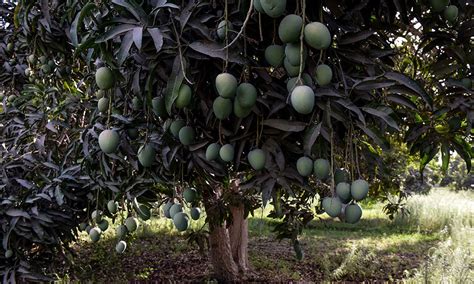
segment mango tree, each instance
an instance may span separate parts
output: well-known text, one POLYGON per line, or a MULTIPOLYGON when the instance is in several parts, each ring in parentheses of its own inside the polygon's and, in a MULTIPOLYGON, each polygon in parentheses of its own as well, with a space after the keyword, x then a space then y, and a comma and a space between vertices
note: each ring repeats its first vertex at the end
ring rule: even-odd
MULTIPOLYGON (((413 154, 420 153, 422 169, 441 149, 445 168, 452 149, 463 157, 470 168, 473 113, 471 69, 472 4, 458 0, 450 6, 442 1, 368 1, 357 3, 350 1, 292 1, 260 0, 238 1, 153 1, 113 0, 98 2, 81 1, 51 2, 20 1, 15 10, 14 25, 23 32, 11 35, 5 44, 4 59, 25 52, 33 56, 19 63, 8 62, 28 75, 62 71, 48 61, 58 49, 65 57, 52 61, 69 62, 73 80, 81 102, 76 110, 83 118, 74 127, 81 131, 73 154, 83 174, 80 185, 89 195, 88 217, 80 216, 80 228, 88 231, 92 241, 97 241, 108 226, 104 214, 119 223, 117 253, 126 252, 125 235, 136 230, 140 219, 148 220, 154 203, 162 204, 163 214, 172 220, 178 231, 185 231, 191 221, 183 207, 190 207, 191 219, 200 219, 200 205, 204 206, 209 227, 210 258, 218 280, 235 280, 249 270, 247 217, 254 209, 271 202, 274 208, 270 216, 281 220, 276 227, 277 237, 290 239, 298 259, 304 256, 297 238, 306 224, 323 212, 353 224, 363 216, 358 202, 371 193, 383 194, 381 154, 390 147, 387 137, 404 137, 413 154), (16 37, 25 41, 11 55, 8 46, 16 37), (64 41, 47 40, 53 35, 64 41)), ((3 104, 20 110, 27 103, 17 96, 10 100, 7 95, 3 104)), ((47 86, 61 80, 50 76, 32 84, 47 86)), ((192 232, 195 238, 202 237, 202 232, 192 232)))

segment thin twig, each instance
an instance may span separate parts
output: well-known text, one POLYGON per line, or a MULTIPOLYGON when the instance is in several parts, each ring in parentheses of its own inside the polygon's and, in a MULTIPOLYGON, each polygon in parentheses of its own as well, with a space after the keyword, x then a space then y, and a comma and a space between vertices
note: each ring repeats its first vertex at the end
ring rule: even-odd
POLYGON ((304 42, 303 44, 304 38, 304 37, 305 18, 306 0, 302 0, 302 15, 303 23, 301 28, 300 37, 300 61, 299 72, 297 80, 296 79, 297 84, 299 83, 303 83, 301 81, 301 76, 303 71, 304 63, 303 64, 304 56, 304 42))
POLYGON ((359 161, 358 152, 358 148, 357 143, 354 143, 355 148, 355 152, 356 166, 357 172, 359 176, 360 179, 361 177, 360 168, 359 161))
POLYGON ((183 58, 182 47, 180 41, 180 37, 177 30, 176 26, 173 19, 171 18, 172 25, 175 33, 178 46, 178 49, 180 58, 181 70, 183 74, 184 79, 190 84, 193 85, 194 83, 190 80, 188 79, 186 75, 184 63, 183 58))
MULTIPOLYGON (((245 19, 241 28, 239 32, 232 42, 228 44, 226 42, 226 46, 219 50, 223 50, 228 48, 234 44, 239 38, 243 33, 246 26, 249 20, 253 10, 253 0, 250 1, 250 6, 245 19)), ((226 18, 226 26, 227 24, 227 16, 226 18)), ((226 1, 226 5, 227 7, 227 3, 226 1)))
POLYGON ((223 145, 222 138, 221 139, 222 133, 222 122, 223 121, 219 120, 219 130, 218 128, 219 132, 218 131, 219 138, 219 142, 222 146, 223 145))
POLYGON ((337 60, 341 75, 344 86, 345 95, 348 96, 348 95, 347 88, 348 90, 347 83, 345 77, 344 72, 342 68, 341 61, 336 51, 335 53, 337 60))
POLYGON ((328 100, 326 109, 327 115, 327 120, 328 126, 330 129, 330 165, 331 185, 331 193, 334 198, 335 193, 334 191, 335 187, 334 170, 334 133, 331 121, 330 112, 331 108, 330 104, 330 100, 328 100))
POLYGON ((352 144, 353 138, 353 126, 351 118, 350 121, 350 133, 349 148, 350 152, 351 166, 350 171, 351 169, 351 178, 354 179, 354 165, 355 165, 353 149, 353 142, 352 144))
POLYGON ((320 22, 323 23, 324 23, 323 12, 323 1, 321 1, 320 4, 321 4, 320 7, 320 22))
MULTIPOLYGON (((111 111, 112 107, 112 103, 111 96, 113 95, 109 95, 108 98, 109 102, 108 109, 107 120, 106 125, 108 129, 110 124, 111 111)), ((107 91, 110 93, 111 93, 111 91, 107 91)), ((106 93, 105 95, 107 95, 106 93)))
MULTIPOLYGON (((229 24, 228 17, 228 2, 229 1, 225 0, 225 23, 224 27, 225 35, 225 46, 229 45, 228 44, 228 29, 229 31, 228 22, 229 24)), ((225 57, 224 68, 224 72, 227 72, 228 63, 229 53, 228 48, 225 48, 224 46, 224 48, 220 50, 224 50, 225 49, 225 57)))
POLYGON ((257 133, 256 142, 256 147, 257 149, 259 145, 260 135, 259 129, 260 123, 260 118, 261 117, 257 116, 257 126, 256 135, 257 133))
POLYGON ((321 64, 324 52, 324 50, 320 50, 320 53, 318 61, 316 65, 317 65, 317 66, 321 64))

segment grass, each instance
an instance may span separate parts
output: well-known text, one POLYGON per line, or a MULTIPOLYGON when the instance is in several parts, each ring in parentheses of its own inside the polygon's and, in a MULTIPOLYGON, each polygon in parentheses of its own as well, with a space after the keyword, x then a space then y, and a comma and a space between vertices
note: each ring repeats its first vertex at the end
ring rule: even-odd
MULTIPOLYGON (((304 261, 296 261, 292 247, 288 241, 276 241, 272 232, 274 223, 278 221, 265 217, 271 208, 259 210, 249 220, 250 242, 249 247, 250 261, 255 273, 250 280, 257 281, 323 281, 402 280, 408 283, 429 282, 464 283, 473 278, 474 194, 435 190, 430 195, 412 197, 407 204, 412 215, 403 218, 399 216, 392 222, 382 212, 382 204, 371 204, 364 207, 363 219, 357 224, 352 225, 325 218, 311 222, 300 238, 305 255, 304 261)), ((57 274, 65 282, 71 280, 120 283, 137 280, 180 281, 211 281, 207 254, 200 254, 196 246, 188 243, 184 235, 177 233, 169 219, 153 218, 141 226, 136 234, 126 240, 129 245, 124 255, 115 254, 116 239, 112 230, 107 231, 99 243, 91 244, 85 234, 81 234, 81 239, 73 248, 72 265, 67 265, 57 274)), ((204 218, 192 223, 192 228, 196 230, 202 227, 204 218)))
POLYGON ((460 192, 458 193, 447 190, 433 190, 429 195, 417 195, 410 198, 407 205, 407 208, 411 214, 407 216, 397 216, 394 223, 405 227, 409 227, 420 231, 431 232, 437 232, 446 229, 450 230, 453 225, 465 227, 474 227, 474 192, 460 192))
POLYGON ((437 231, 441 232, 443 240, 437 247, 432 248, 428 260, 419 268, 412 273, 407 275, 406 283, 418 283, 422 282, 429 283, 433 282, 444 283, 474 283, 474 192, 464 192, 456 193, 445 190, 437 190, 426 196, 416 196, 408 201, 408 205, 411 215, 406 218, 397 218, 396 223, 407 227, 415 228, 420 231, 430 232, 437 231))

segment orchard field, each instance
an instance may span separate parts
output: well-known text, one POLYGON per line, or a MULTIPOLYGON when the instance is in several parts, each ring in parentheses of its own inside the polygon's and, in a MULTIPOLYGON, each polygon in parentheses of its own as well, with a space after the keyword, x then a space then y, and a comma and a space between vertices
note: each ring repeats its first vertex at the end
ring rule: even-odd
POLYGON ((345 282, 474 283, 474 176, 471 171, 474 154, 474 1, 468 0, 12 0, 0 2, 0 277, 4 283, 43 282, 78 283, 175 282, 345 282))
MULTIPOLYGON (((290 243, 276 241, 272 232, 274 220, 265 217, 271 209, 258 210, 255 217, 250 217, 250 259, 253 270, 245 281, 272 282, 373 281, 402 281, 406 283, 468 283, 474 281, 474 195, 470 192, 455 193, 444 188, 433 190, 430 194, 411 197, 407 207, 412 213, 408 218, 399 216, 392 221, 382 212, 382 203, 366 204, 363 219, 356 225, 348 225, 325 218, 320 222, 310 223, 300 238, 306 255, 304 261, 296 261, 290 243)), ((106 234, 103 242, 96 244, 90 242, 87 234, 81 234, 80 239, 73 247, 74 262, 65 266, 56 258, 54 271, 62 282, 83 281, 126 283, 132 281, 182 281, 197 282, 214 281, 210 275, 211 267, 201 265, 208 262, 207 251, 199 251, 199 246, 194 243, 189 243, 186 237, 176 233, 171 221, 156 216, 152 221, 143 223, 136 236, 129 240, 130 250, 124 255, 116 255, 113 248, 116 240, 113 234, 106 234)), ((204 223, 198 222, 192 226, 198 230, 204 223)))

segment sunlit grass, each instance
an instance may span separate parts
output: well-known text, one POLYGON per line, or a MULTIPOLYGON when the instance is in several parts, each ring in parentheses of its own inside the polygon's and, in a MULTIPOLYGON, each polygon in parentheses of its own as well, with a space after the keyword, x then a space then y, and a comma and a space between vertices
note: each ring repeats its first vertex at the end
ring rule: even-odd
POLYGON ((417 195, 410 197, 407 204, 407 208, 410 212, 409 216, 397 215, 395 219, 395 224, 405 227, 416 229, 421 231, 436 232, 445 229, 451 229, 455 221, 462 226, 469 227, 474 227, 474 193, 470 192, 460 192, 458 193, 447 190, 434 190, 428 195, 417 195))
POLYGON ((412 273, 407 273, 406 283, 470 283, 474 282, 474 192, 462 192, 456 193, 444 190, 436 190, 426 196, 417 196, 409 200, 408 207, 412 214, 407 218, 398 217, 396 221, 398 225, 414 227, 421 231, 441 231, 444 239, 439 245, 431 250, 429 259, 420 266, 417 270, 412 273))

